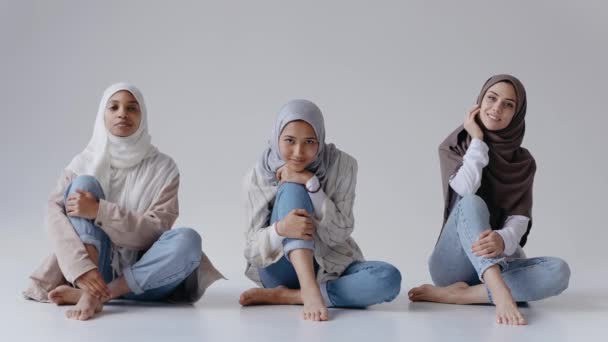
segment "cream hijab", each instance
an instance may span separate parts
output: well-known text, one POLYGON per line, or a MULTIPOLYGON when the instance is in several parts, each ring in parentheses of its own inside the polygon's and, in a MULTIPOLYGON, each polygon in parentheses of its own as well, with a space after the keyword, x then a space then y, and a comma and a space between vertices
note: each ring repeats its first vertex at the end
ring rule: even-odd
POLYGON ((151 144, 151 137, 148 132, 148 118, 145 103, 141 92, 133 85, 126 83, 116 83, 106 89, 100 101, 92 137, 85 149, 73 158, 67 169, 78 175, 90 175, 95 177, 99 182, 107 199, 110 195, 110 188, 111 168, 120 169, 127 169, 135 166, 145 159, 155 156, 158 152, 157 148, 151 144), (141 119, 138 130, 129 137, 119 137, 112 135, 105 125, 105 110, 108 102, 112 95, 123 90, 130 92, 138 102, 141 112, 141 119))

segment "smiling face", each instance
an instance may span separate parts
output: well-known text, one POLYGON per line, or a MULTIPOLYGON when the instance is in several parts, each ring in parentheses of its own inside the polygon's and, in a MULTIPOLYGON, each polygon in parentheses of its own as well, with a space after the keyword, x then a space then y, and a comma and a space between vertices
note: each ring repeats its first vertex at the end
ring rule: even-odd
POLYGON ((112 135, 120 137, 127 137, 136 132, 139 127, 141 119, 141 112, 139 104, 133 95, 128 91, 122 90, 113 94, 108 101, 105 110, 104 118, 106 127, 112 135))
POLYGON ((517 102, 516 93, 514 88, 510 82, 500 82, 495 84, 486 91, 481 101, 481 108, 479 116, 484 126, 491 131, 496 131, 506 128, 512 120, 515 113, 517 102))
POLYGON ((308 165, 315 161, 316 156, 319 146, 315 131, 311 125, 304 121, 298 120, 288 123, 283 129, 279 138, 279 146, 281 158, 292 171, 299 172, 305 170, 308 165))

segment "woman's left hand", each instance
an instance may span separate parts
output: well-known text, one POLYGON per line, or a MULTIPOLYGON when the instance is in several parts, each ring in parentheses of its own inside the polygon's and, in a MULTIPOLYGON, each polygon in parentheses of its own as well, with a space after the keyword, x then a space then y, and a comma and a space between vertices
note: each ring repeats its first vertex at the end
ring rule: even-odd
POLYGON ((479 238, 472 246, 472 251, 476 256, 480 256, 486 258, 491 258, 496 257, 500 255, 504 252, 504 242, 501 236, 496 232, 490 229, 487 229, 481 233, 479 238))
POLYGON ((305 170, 298 172, 291 170, 286 164, 277 170, 276 176, 279 181, 286 182, 290 182, 297 183, 305 185, 314 175, 311 171, 305 170))
POLYGON ((92 193, 77 189, 75 193, 70 194, 67 199, 66 206, 66 212, 68 216, 85 218, 86 219, 96 219, 99 208, 99 203, 96 197, 92 193))

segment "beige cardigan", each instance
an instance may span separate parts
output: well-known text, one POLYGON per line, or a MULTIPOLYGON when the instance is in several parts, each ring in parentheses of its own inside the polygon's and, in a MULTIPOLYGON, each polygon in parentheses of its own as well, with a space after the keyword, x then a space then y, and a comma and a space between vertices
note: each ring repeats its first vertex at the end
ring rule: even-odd
MULTIPOLYGON (((353 204, 354 206, 357 169, 357 161, 345 152, 338 151, 336 159, 332 161, 327 171, 323 201, 320 216, 315 218, 316 230, 314 236, 315 249, 314 256, 319 266, 317 277, 319 283, 338 278, 353 261, 363 261, 364 257, 357 244, 351 237, 354 227, 353 204)), ((244 184, 246 195, 246 207, 247 223, 245 257, 247 261, 245 275, 260 286, 262 286, 257 269, 269 266, 279 260, 283 255, 282 248, 272 249, 271 236, 269 222, 274 202, 278 188, 277 184, 268 184, 254 167, 245 177, 244 184)))
MULTIPOLYGON (((42 302, 49 302, 47 293, 62 284, 72 283, 85 273, 97 267, 90 259, 82 242, 69 221, 64 209, 64 192, 77 175, 66 169, 60 178, 48 201, 48 208, 46 218, 46 226, 54 245, 55 253, 46 258, 42 263, 30 276, 30 284, 23 294, 26 298, 42 302)), ((162 189, 159 195, 144 214, 123 209, 115 204, 102 199, 99 203, 99 209, 95 224, 103 230, 114 244, 136 250, 147 250, 164 232, 172 227, 179 214, 178 203, 179 174, 172 182, 162 189)), ((224 278, 203 252, 199 269, 191 274, 172 295, 169 300, 175 302, 194 302, 201 298, 207 287, 220 278, 224 278)))

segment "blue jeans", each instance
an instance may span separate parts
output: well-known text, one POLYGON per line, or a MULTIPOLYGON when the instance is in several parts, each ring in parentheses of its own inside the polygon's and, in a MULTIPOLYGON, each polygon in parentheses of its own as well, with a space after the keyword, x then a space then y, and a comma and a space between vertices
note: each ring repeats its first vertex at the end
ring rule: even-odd
MULTIPOLYGON (((156 301, 165 299, 194 271, 198 268, 202 256, 200 235, 194 230, 190 228, 176 228, 164 232, 156 242, 132 265, 122 269, 124 277, 131 292, 121 298, 144 301, 156 301)), ((113 272, 111 264, 112 254, 112 243, 106 233, 100 228, 95 225, 93 220, 77 217, 67 216, 83 243, 95 246, 99 254, 99 263, 98 268, 107 284, 113 280, 113 272)), ((66 189, 65 198, 79 189, 90 192, 99 199, 104 199, 103 191, 97 180, 91 176, 78 176, 66 189)))
MULTIPOLYGON (((471 250, 472 245, 483 231, 490 227, 489 221, 490 215, 486 203, 477 195, 468 195, 459 200, 451 212, 433 252, 429 260, 429 270, 434 283, 438 286, 446 286, 458 282, 465 282, 471 285, 481 284, 483 272, 493 265, 500 265, 503 278, 510 290, 514 300, 518 302, 524 302, 538 300, 557 295, 564 291, 568 286, 570 275, 569 265, 561 259, 553 257, 547 257, 525 258, 520 247, 514 256, 506 257, 504 255, 493 258, 487 258, 476 256, 471 250)), ((491 293, 487 291, 491 302, 491 293)))
MULTIPOLYGON (((391 301, 399 295, 402 277, 399 271, 393 266, 385 262, 377 261, 352 262, 339 278, 320 284, 321 292, 328 307, 339 307, 362 308, 375 304, 391 301)), ((283 246, 285 256, 275 263, 267 267, 258 269, 261 281, 265 288, 273 288, 279 286, 298 289, 300 287, 296 272, 293 266, 286 256, 291 250, 304 248, 314 250, 314 242, 296 239, 284 239, 283 246)), ((295 209, 306 209, 312 216, 314 209, 308 193, 303 185, 294 183, 282 183, 278 190, 271 216, 271 224, 284 218, 290 212, 295 209)), ((318 265, 315 260, 315 273, 318 269, 318 265)))

